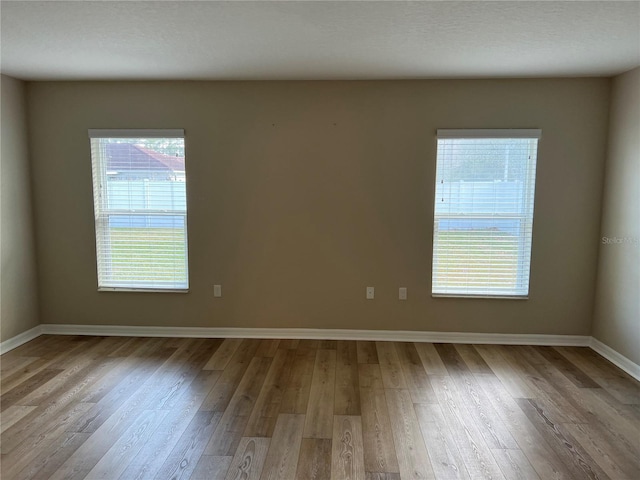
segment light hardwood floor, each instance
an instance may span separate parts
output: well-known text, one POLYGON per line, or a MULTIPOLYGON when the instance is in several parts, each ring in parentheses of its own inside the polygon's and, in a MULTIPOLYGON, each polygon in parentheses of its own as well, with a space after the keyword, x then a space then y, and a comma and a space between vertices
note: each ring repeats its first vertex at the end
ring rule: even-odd
POLYGON ((42 336, 1 357, 1 479, 123 479, 292 480, 296 479, 369 480, 448 479, 640 479, 640 384, 588 348, 301 340, 196 339, 42 336))

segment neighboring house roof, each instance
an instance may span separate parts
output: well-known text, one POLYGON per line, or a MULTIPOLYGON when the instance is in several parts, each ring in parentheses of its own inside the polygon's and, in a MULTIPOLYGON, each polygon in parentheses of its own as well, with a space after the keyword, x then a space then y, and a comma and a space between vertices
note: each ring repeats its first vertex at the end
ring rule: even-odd
POLYGON ((185 169, 184 157, 178 157, 166 155, 137 145, 125 143, 111 143, 106 145, 107 161, 107 170, 116 171, 145 170, 183 172, 185 169))

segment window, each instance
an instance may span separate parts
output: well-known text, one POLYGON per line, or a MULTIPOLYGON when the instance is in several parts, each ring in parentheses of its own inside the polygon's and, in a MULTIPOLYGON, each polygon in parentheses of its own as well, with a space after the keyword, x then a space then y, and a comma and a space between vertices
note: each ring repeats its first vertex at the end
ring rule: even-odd
POLYGON ((186 291, 188 286, 187 219, 184 134, 182 130, 89 130, 91 145, 98 280, 98 290, 186 291))
POLYGON ((433 295, 516 297, 528 297, 537 148, 541 130, 438 130, 436 182, 434 216, 434 239, 432 289, 433 295))

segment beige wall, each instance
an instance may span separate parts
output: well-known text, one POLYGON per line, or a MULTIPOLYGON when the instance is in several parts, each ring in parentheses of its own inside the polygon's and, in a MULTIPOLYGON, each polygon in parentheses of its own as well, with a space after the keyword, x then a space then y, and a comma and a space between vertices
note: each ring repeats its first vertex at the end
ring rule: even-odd
POLYGON ((640 365, 640 67, 615 78, 612 85, 609 136, 603 204, 597 291, 593 330, 594 337, 611 347, 634 362, 640 365))
POLYGON ((33 83, 28 85, 38 239, 39 278, 43 323, 109 324, 174 326, 294 327, 563 334, 590 334, 596 271, 610 81, 606 79, 527 79, 517 80, 345 82, 287 82, 33 83), (530 300, 434 299, 430 294, 436 128, 543 128, 539 154, 530 300), (88 128, 182 128, 186 129, 191 293, 185 294, 97 293, 90 154, 88 128), (376 286, 376 300, 364 300, 366 285, 376 286), (397 301, 398 286, 408 287, 409 301, 397 301), (222 283, 224 298, 213 298, 214 283, 222 283))
POLYGON ((0 341, 5 341, 39 324, 38 303, 31 203, 27 141, 26 100, 26 89, 24 83, 13 78, 2 75, 0 79, 1 99, 1 114, 0 118, 1 136, 0 200, 1 262, 0 299, 0 341))

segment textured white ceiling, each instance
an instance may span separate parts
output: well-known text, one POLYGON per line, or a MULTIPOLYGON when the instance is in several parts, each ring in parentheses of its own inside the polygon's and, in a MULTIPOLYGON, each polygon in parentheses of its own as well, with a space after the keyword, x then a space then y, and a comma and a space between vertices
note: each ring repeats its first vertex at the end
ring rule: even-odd
POLYGON ((1 1, 1 73, 32 80, 59 79, 363 79, 614 75, 640 65, 640 1, 570 1, 376 2, 320 1, 316 2, 110 1, 65 2, 1 1))

